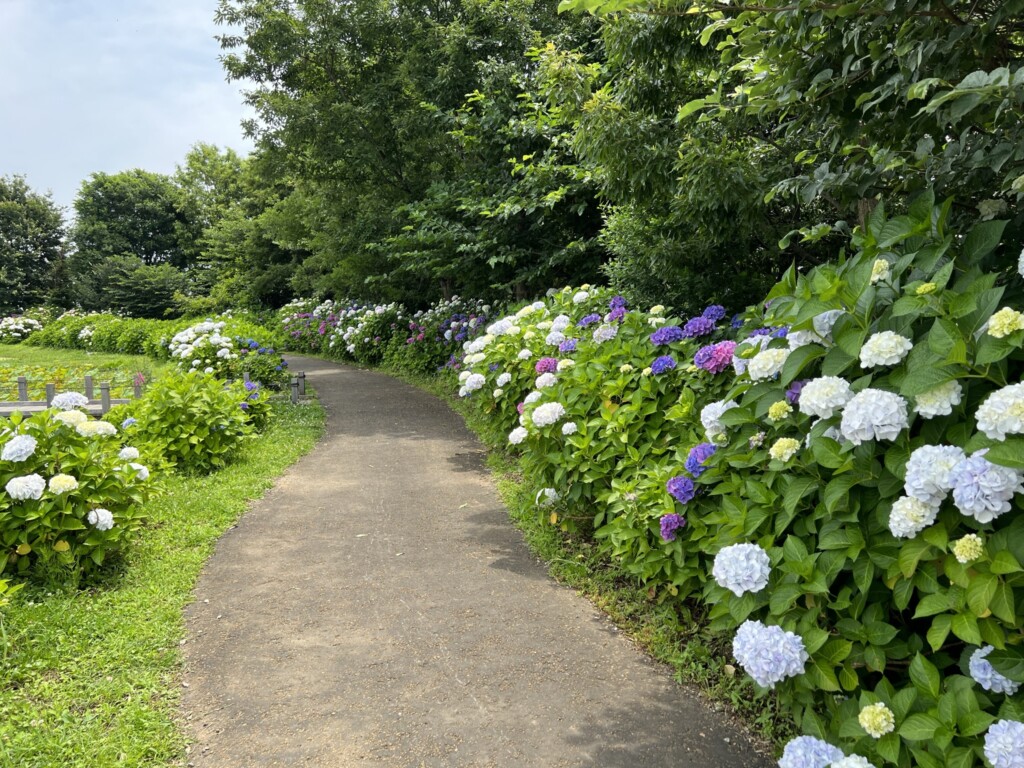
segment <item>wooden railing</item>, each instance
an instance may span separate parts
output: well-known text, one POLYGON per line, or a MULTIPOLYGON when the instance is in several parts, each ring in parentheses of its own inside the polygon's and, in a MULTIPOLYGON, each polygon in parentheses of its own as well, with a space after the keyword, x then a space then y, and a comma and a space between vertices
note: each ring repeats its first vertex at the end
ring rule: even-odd
MULTIPOLYGON (((17 380, 18 394, 18 400, 11 402, 0 402, 0 415, 8 416, 16 412, 27 414, 35 413, 49 408, 56 394, 56 384, 48 382, 45 386, 45 400, 39 400, 33 401, 28 399, 28 382, 25 376, 19 376, 17 380)), ((95 385, 92 376, 84 376, 84 393, 89 402, 84 410, 95 415, 105 415, 113 406, 129 403, 131 399, 119 398, 112 398, 110 394, 110 382, 99 382, 99 398, 95 396, 95 385)), ((141 395, 141 385, 136 383, 133 387, 133 396, 138 399, 141 395)))

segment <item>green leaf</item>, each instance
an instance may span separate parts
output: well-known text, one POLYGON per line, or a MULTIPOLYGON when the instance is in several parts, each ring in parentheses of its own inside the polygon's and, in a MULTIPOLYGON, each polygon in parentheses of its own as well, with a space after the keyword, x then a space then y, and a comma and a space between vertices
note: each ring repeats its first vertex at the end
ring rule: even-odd
POLYGON ((986 454, 985 458, 996 464, 1016 469, 1024 469, 1024 438, 1016 437, 1009 437, 1005 441, 999 442, 992 446, 986 454))
POLYGON ((948 614, 943 614, 935 617, 927 633, 927 640, 933 651, 938 651, 943 645, 951 629, 952 621, 952 616, 948 614))
POLYGON ((999 673, 1016 682, 1024 683, 1024 648, 1016 647, 992 650, 986 658, 999 673))
POLYGON ((1007 550, 999 550, 992 558, 990 565, 990 569, 991 573, 1002 575, 1014 573, 1024 570, 1016 558, 1007 550))
POLYGON ((967 265, 973 265, 994 251, 999 244, 1004 230, 1008 222, 1004 220, 982 222, 974 226, 968 234, 961 249, 967 265))
POLYGON ((903 544, 900 550, 897 561, 900 569, 905 578, 911 578, 914 574, 921 559, 932 549, 931 545, 922 539, 916 538, 910 540, 903 544))
POLYGON ((941 691, 940 684, 940 675, 937 668, 919 652, 911 663, 909 670, 911 679, 917 689, 922 693, 928 695, 932 698, 937 700, 941 691))
MULTIPOLYGON (((970 614, 961 613, 952 617, 952 622, 951 627, 954 634, 962 640, 975 645, 980 645, 982 640, 976 617, 970 614)), ((941 616, 936 619, 942 618, 941 616)))
POLYGON ((916 713, 907 718, 900 727, 898 732, 900 736, 906 739, 914 741, 922 741, 932 739, 935 733, 939 728, 943 727, 941 722, 932 715, 921 713, 916 713))

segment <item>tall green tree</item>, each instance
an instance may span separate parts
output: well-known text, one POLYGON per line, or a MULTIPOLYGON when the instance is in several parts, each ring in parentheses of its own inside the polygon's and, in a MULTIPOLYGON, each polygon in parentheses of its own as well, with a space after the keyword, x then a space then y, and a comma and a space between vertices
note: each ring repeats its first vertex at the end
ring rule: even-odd
POLYGON ((64 244, 65 226, 62 212, 49 195, 33 191, 22 176, 1 176, 0 181, 0 315, 6 315, 42 303, 48 299, 55 283, 55 273, 60 270, 65 255, 64 244))

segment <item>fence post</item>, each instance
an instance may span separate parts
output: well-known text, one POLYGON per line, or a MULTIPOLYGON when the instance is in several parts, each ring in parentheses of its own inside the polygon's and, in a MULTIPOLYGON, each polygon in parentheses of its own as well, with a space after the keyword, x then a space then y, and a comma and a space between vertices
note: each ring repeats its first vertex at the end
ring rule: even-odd
POLYGON ((110 399, 110 382, 100 382, 101 406, 101 415, 105 415, 111 408, 110 399))
POLYGON ((243 373, 243 382, 247 384, 250 383, 250 376, 249 372, 245 371, 243 373))
POLYGON ((46 402, 48 408, 50 406, 56 394, 55 389, 55 384, 50 383, 45 386, 46 394, 46 402))
POLYGON ((90 400, 94 399, 94 388, 93 377, 90 375, 86 375, 84 378, 85 396, 90 400))
POLYGON ((135 399, 141 398, 142 390, 142 385, 138 383, 133 383, 133 394, 135 399))
POLYGON ((17 380, 18 392, 18 399, 23 402, 28 400, 28 391, 27 380, 25 376, 19 376, 17 380))
POLYGON ((291 400, 292 404, 297 404, 299 399, 299 383, 298 376, 292 376, 291 379, 291 400))
POLYGON ((306 396, 306 377, 304 371, 298 372, 299 388, 299 396, 306 396))

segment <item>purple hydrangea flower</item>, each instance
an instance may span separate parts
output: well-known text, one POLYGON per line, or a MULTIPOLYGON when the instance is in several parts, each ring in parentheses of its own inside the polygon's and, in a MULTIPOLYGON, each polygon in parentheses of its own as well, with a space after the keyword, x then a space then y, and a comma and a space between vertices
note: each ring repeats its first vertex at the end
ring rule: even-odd
POLYGON ((676 476, 667 481, 666 488, 668 493, 676 499, 679 503, 686 504, 694 498, 695 494, 695 487, 693 482, 689 477, 683 476, 676 476))
POLYGON ((703 369, 715 374, 720 373, 728 368, 731 364, 736 345, 735 341, 723 341, 718 343, 700 348, 694 358, 694 364, 703 369))
POLYGON ((626 307, 627 303, 626 299, 620 295, 616 295, 610 300, 609 307, 613 310, 626 307))
POLYGON ((626 314, 626 309, 623 307, 618 307, 612 309, 605 318, 606 322, 617 322, 622 320, 626 314))
POLYGON ((702 313, 702 317, 712 320, 713 322, 717 322, 725 317, 727 313, 724 306, 715 304, 707 307, 702 313))
POLYGON ((557 371, 558 361, 556 358, 548 357, 543 357, 535 365, 535 370, 538 374, 553 373, 557 371))
POLYGON ((699 477, 707 468, 703 466, 707 459, 711 457, 716 451, 716 447, 714 444, 705 442, 697 445, 691 449, 685 462, 685 468, 695 477, 699 477))
POLYGON ((578 327, 584 328, 592 324, 601 320, 601 315, 595 313, 587 315, 583 318, 577 323, 578 327))
POLYGON ((788 334, 789 326, 781 326, 774 329, 770 334, 772 338, 785 338, 788 334))
POLYGON ((673 369, 676 367, 676 361, 670 356, 666 355, 658 357, 652 364, 651 369, 652 373, 657 375, 673 369))
POLYGON ((683 335, 688 338, 692 338, 711 334, 715 329, 715 321, 702 316, 698 316, 690 319, 683 327, 683 335))
POLYGON ((671 513, 661 517, 660 521, 661 535, 662 539, 670 542, 676 540, 676 531, 686 526, 686 520, 682 515, 671 513))
POLYGON ((748 338, 751 338, 765 336, 770 336, 775 329, 771 327, 761 327, 754 330, 749 333, 748 338))
POLYGON ((578 341, 572 337, 561 342, 558 348, 560 353, 570 353, 576 351, 578 341))
POLYGON ((741 313, 737 313, 732 317, 731 322, 731 327, 734 329, 738 329, 742 327, 745 322, 741 313))
POLYGON ((805 384, 807 383, 806 380, 798 380, 792 382, 785 394, 786 400, 792 405, 798 405, 800 394, 805 384))
POLYGON ((685 337, 682 329, 678 326, 664 326, 659 328, 649 337, 652 344, 656 346, 666 345, 680 341, 685 337))

